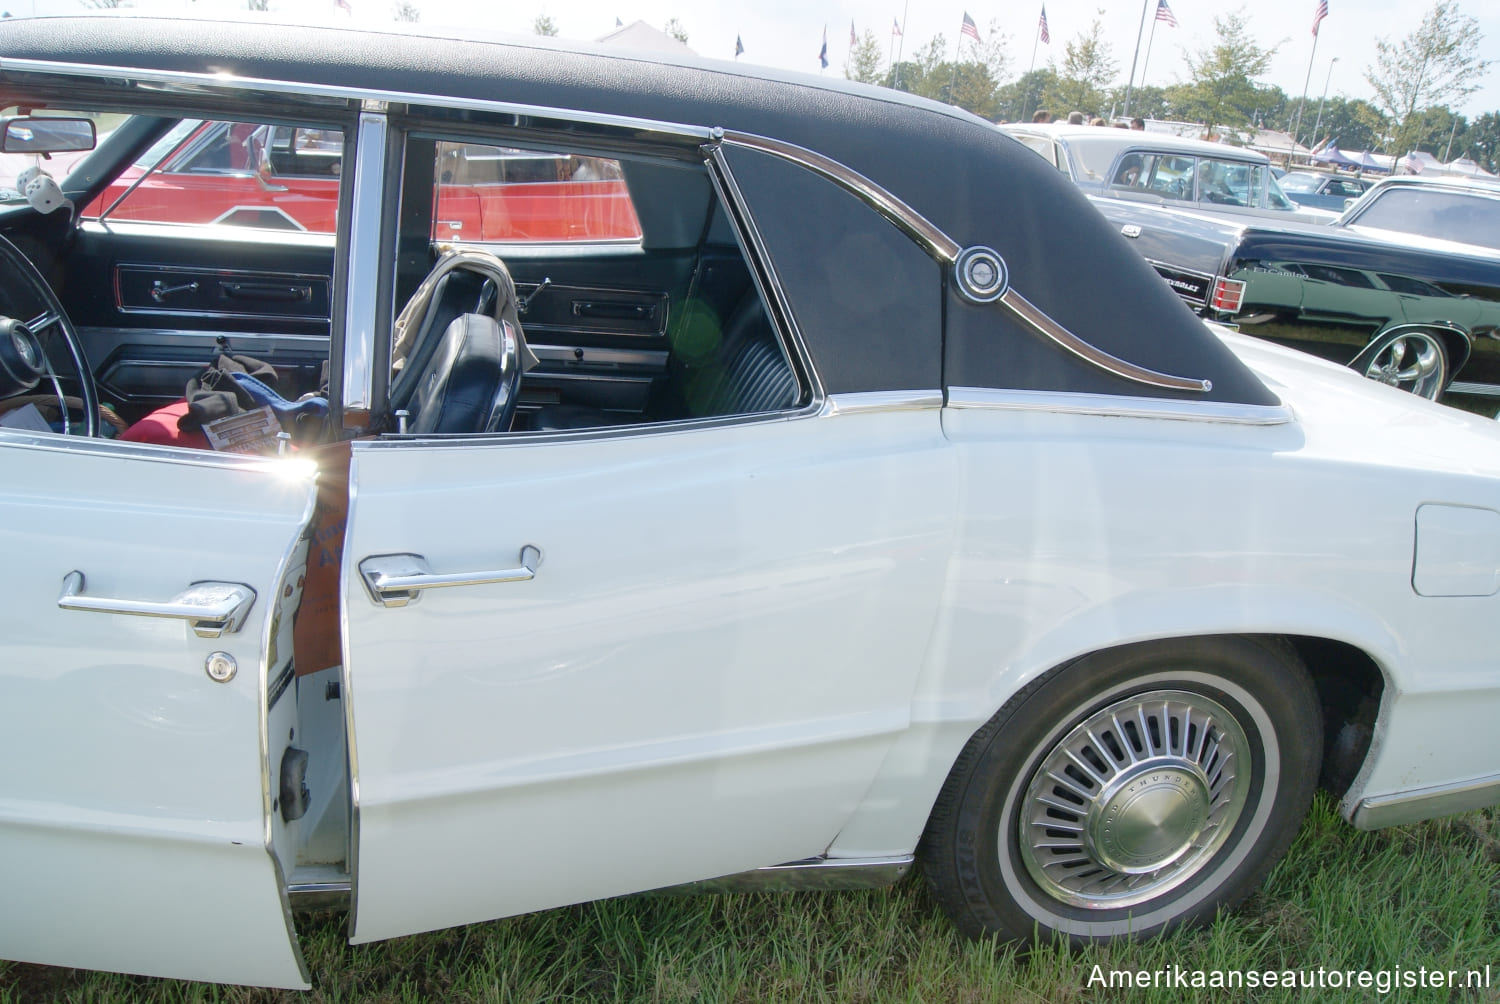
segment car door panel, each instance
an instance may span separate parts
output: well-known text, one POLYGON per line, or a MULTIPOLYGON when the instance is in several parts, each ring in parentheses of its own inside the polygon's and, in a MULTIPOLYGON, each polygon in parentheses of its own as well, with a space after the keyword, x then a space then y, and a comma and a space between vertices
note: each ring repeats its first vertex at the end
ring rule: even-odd
POLYGON ((0 674, 0 860, 6 861, 5 908, 0 911, 0 956, 41 963, 284 987, 306 987, 308 980, 289 920, 281 869, 292 851, 284 823, 272 820, 269 761, 284 744, 268 736, 267 677, 290 674, 289 631, 306 544, 297 544, 311 512, 313 477, 305 465, 0 431, 0 460, 8 474, 0 494, 0 541, 14 571, 0 583, 0 630, 17 645, 0 674), (243 621, 220 632, 165 614, 162 605, 202 600, 205 580, 237 586, 252 597, 243 621), (237 668, 221 683, 207 673, 216 652, 220 676, 227 660, 237 668), (123 604, 144 616, 108 609, 123 604))
POLYGON ((282 392, 293 397, 318 388, 328 351, 333 237, 277 234, 231 227, 208 228, 149 224, 84 224, 69 257, 65 289, 60 291, 85 341, 86 352, 106 399, 136 414, 183 397, 184 385, 224 348, 269 362, 277 368, 282 392))
POLYGON ((580 439, 537 437, 451 446, 409 443, 356 445, 345 561, 346 664, 357 768, 356 942, 713 877, 819 854, 828 846, 869 784, 892 738, 908 725, 910 693, 941 591, 949 536, 952 474, 934 411, 751 422, 580 439), (439 575, 517 565, 527 544, 540 549, 534 577, 425 591, 418 602, 394 608, 377 603, 360 577, 361 563, 416 553, 439 575))

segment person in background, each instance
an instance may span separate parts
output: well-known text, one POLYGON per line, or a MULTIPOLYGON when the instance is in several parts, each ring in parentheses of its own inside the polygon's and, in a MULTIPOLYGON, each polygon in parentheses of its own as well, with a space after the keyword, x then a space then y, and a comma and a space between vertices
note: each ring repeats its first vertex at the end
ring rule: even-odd
POLYGON ((1145 131, 1145 123, 1143 119, 1139 117, 1135 117, 1130 120, 1129 129, 1137 131, 1145 131))
POLYGON ((1052 119, 1051 113, 1045 109, 1038 109, 1032 116, 1032 123, 1050 123, 1052 119))
POLYGON ((1069 113, 1068 119, 1068 123, 1072 125, 1082 125, 1086 123, 1086 119, 1083 113, 1075 110, 1069 113))

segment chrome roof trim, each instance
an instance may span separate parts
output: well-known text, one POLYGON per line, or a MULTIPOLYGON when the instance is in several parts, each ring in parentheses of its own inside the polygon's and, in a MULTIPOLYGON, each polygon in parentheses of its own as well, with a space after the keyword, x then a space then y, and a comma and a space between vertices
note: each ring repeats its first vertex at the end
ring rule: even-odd
POLYGON ((926 249, 931 256, 946 264, 954 263, 962 249, 958 243, 920 214, 877 184, 838 162, 798 145, 751 134, 727 131, 723 135, 723 142, 770 154, 794 162, 839 184, 873 208, 926 249))
POLYGON ((1212 389, 1211 380, 1181 377, 1162 373, 1128 362, 1092 345, 1059 324, 1029 301, 1012 287, 1000 298, 1000 302, 1030 327, 1067 351, 1089 363, 1112 374, 1134 382, 1161 388, 1206 393, 1212 389))
POLYGON ((1294 411, 1286 405, 1251 405, 1232 403, 1177 400, 1059 391, 1010 390, 956 386, 948 388, 947 407, 964 410, 998 410, 1131 418, 1259 426, 1285 425, 1295 421, 1294 411))
POLYGON ((847 393, 831 395, 827 398, 820 413, 820 417, 833 417, 852 414, 939 409, 943 406, 943 395, 939 389, 925 390, 907 390, 847 393))
POLYGON ((355 102, 367 114, 372 106, 398 104, 485 111, 510 115, 551 119, 563 113, 569 121, 639 132, 643 130, 700 142, 713 138, 710 128, 588 111, 539 106, 477 98, 466 98, 418 92, 386 91, 348 86, 239 76, 234 74, 202 73, 0 57, 0 72, 45 73, 69 76, 95 76, 171 86, 198 87, 212 90, 249 89, 269 93, 355 102))
POLYGON ((118 459, 140 460, 212 468, 233 468, 270 473, 279 476, 311 479, 316 476, 317 467, 313 462, 294 458, 266 457, 143 443, 130 443, 107 439, 34 432, 0 427, 0 447, 7 447, 65 453, 106 455, 118 459))

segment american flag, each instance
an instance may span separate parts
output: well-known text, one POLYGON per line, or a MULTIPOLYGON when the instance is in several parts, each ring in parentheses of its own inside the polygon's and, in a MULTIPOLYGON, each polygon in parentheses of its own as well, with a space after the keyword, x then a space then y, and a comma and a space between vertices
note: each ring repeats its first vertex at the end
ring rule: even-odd
POLYGON ((850 46, 854 48, 858 41, 853 20, 851 20, 850 35, 850 46))
POLYGON ((892 37, 902 36, 903 33, 900 26, 899 22, 893 19, 892 37))
POLYGON ((1050 44, 1050 37, 1045 9, 1045 5, 1042 5, 1039 21, 1039 33, 1040 41, 1045 44, 1050 44))
POLYGON ((1312 28, 1312 34, 1316 37, 1318 34, 1320 25, 1322 20, 1328 16, 1329 10, 1327 0, 1319 0, 1315 13, 1312 28))
POLYGON ((980 40, 976 24, 970 15, 965 11, 963 15, 961 30, 961 36, 966 36, 972 38, 977 44, 980 40))
POLYGON ((827 55, 827 28, 825 23, 823 31, 823 36, 821 48, 818 57, 822 69, 827 69, 829 62, 827 55))
POLYGON ((1177 27, 1177 21, 1166 0, 1158 0, 1158 3, 1155 14, 1155 19, 1166 23, 1172 27, 1177 27))

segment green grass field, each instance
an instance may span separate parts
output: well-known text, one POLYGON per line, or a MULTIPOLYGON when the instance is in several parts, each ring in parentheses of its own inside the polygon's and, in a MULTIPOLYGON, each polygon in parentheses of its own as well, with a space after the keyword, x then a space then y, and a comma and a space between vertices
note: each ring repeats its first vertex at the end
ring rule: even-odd
POLYGON ((299 921, 316 988, 307 995, 0 963, 0 1002, 61 1001, 393 1002, 670 1001, 756 1002, 1302 1001, 1500 1001, 1500 811, 1494 810, 1374 833, 1357 833, 1337 818, 1332 801, 1320 796, 1290 853, 1258 894, 1210 927, 1143 943, 1071 951, 1049 946, 1021 954, 1015 946, 962 941, 935 908, 919 878, 880 892, 625 898, 355 948, 344 943, 342 916, 307 915, 299 921), (1404 970, 1488 970, 1490 988, 1335 989, 1326 974, 1323 989, 1273 989, 1112 988, 1101 983, 1110 970, 1159 970, 1174 966, 1187 970, 1309 970, 1404 970))

